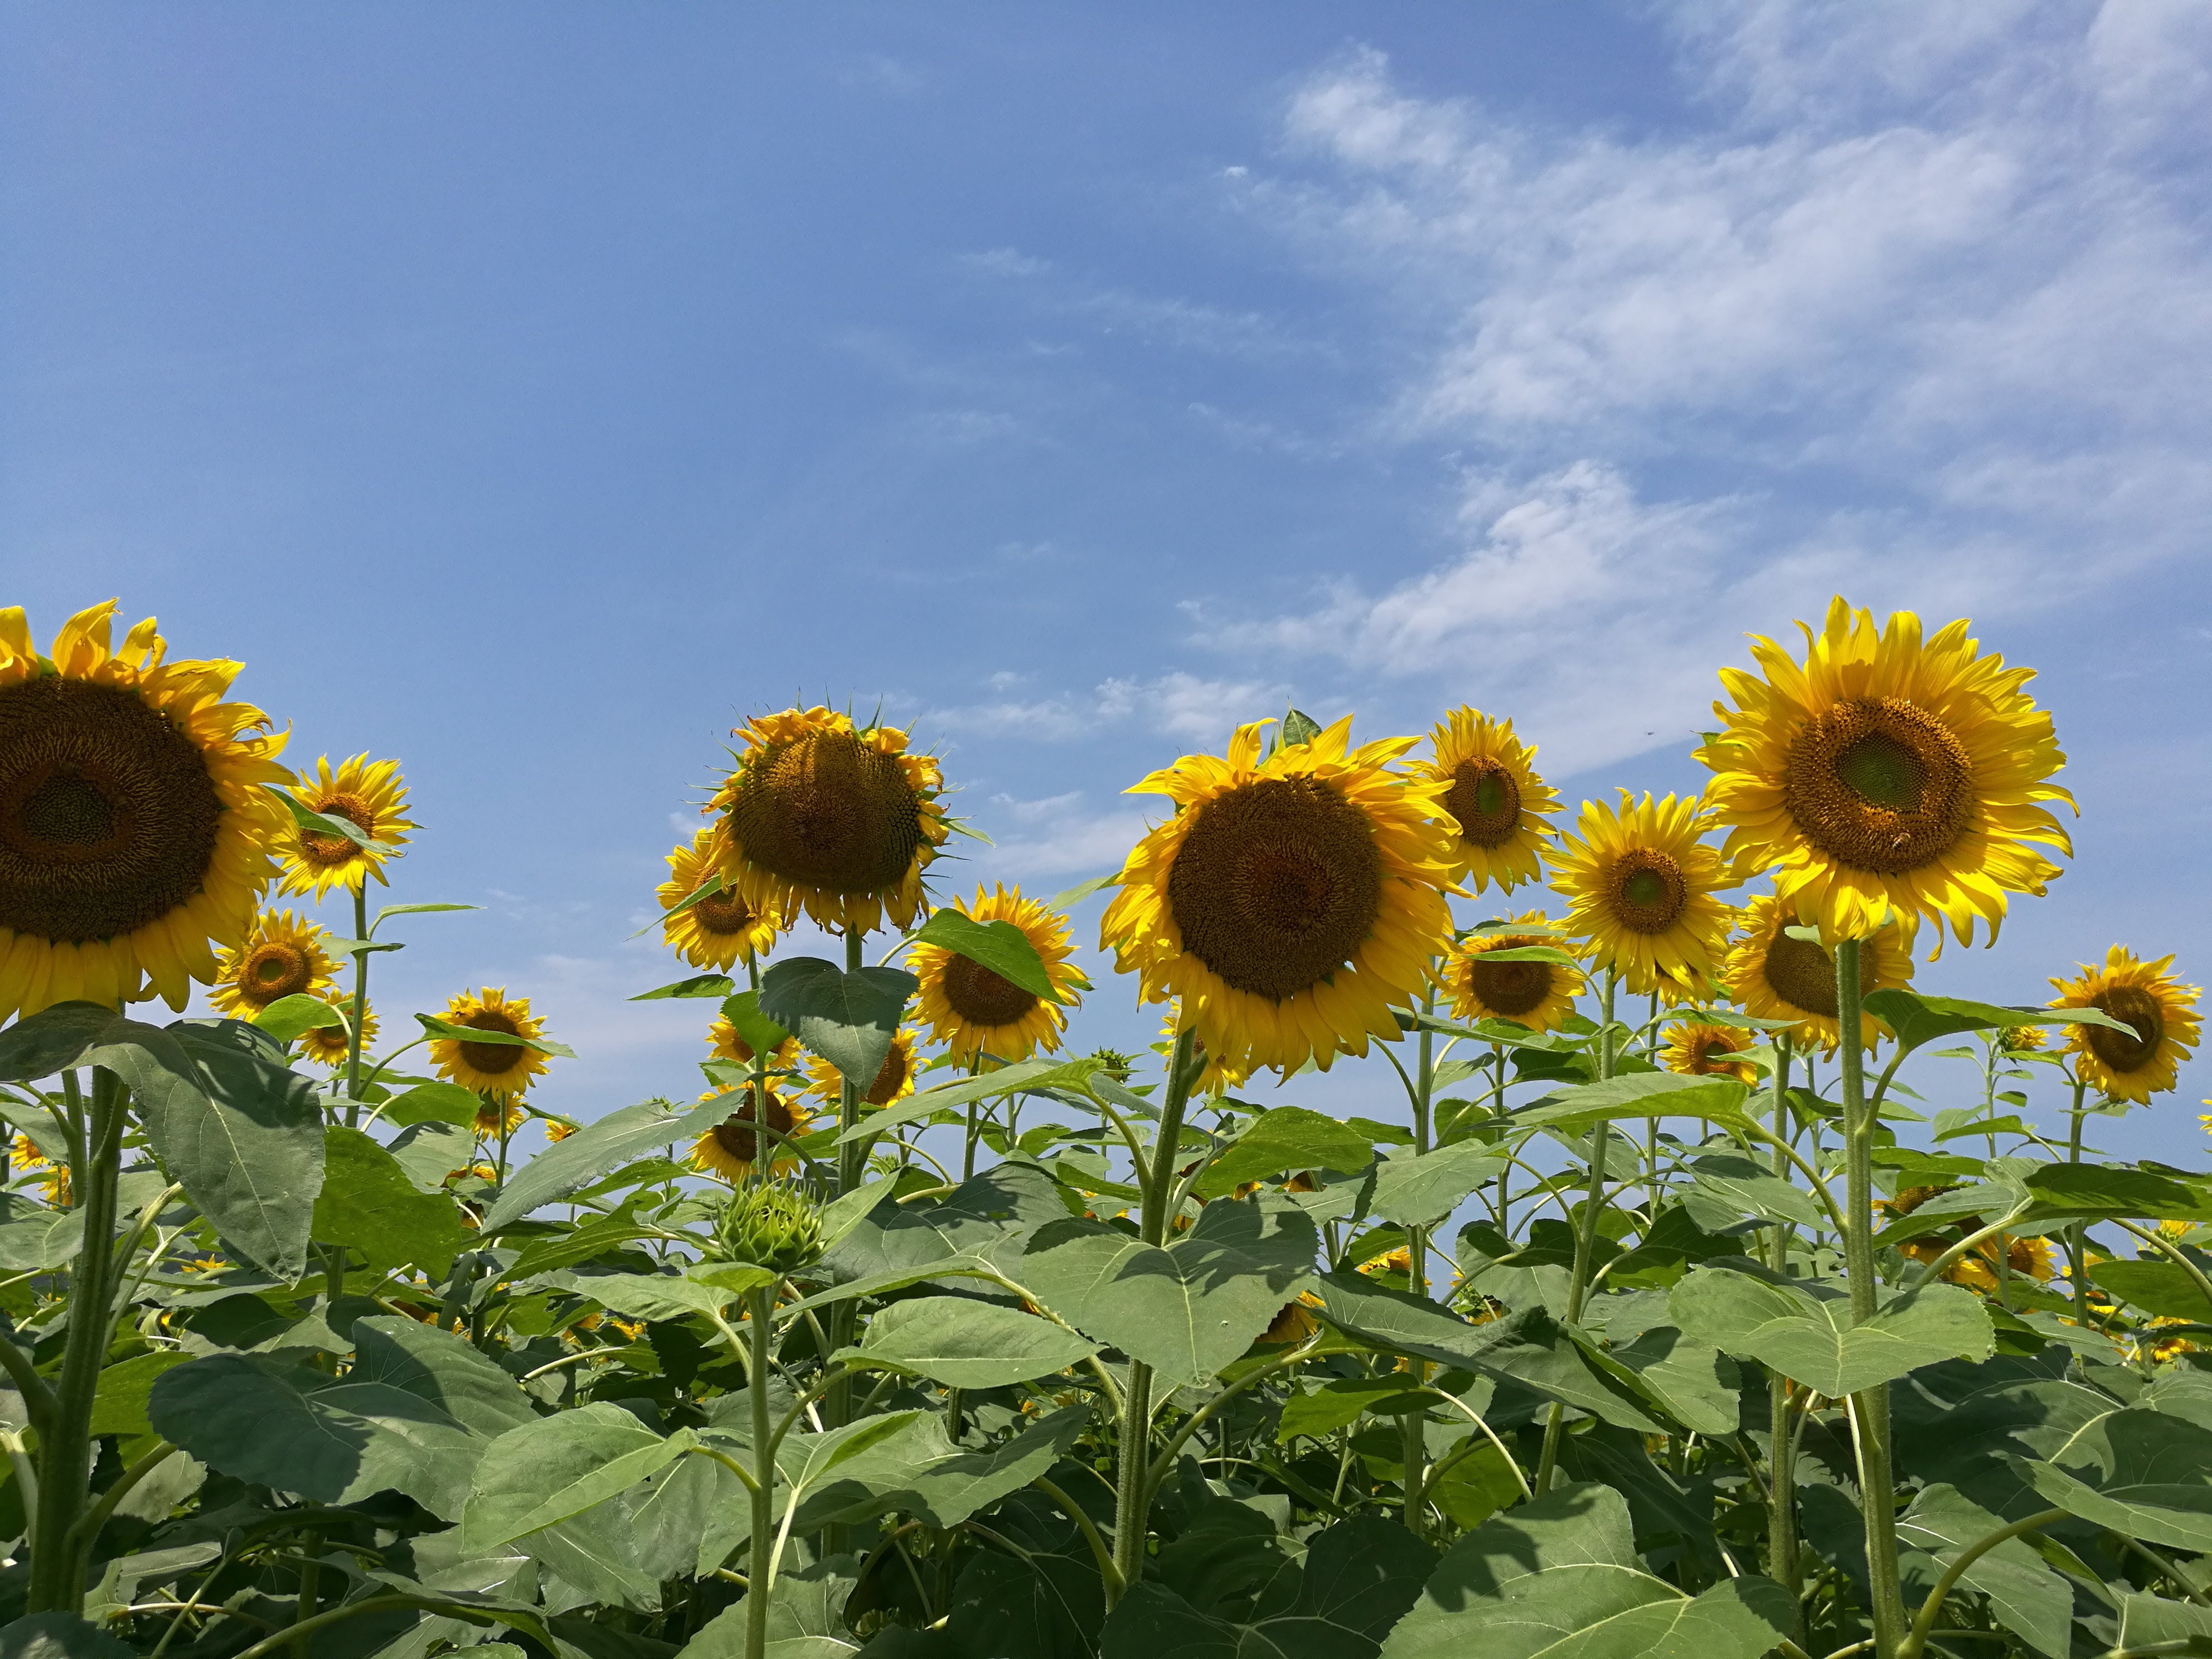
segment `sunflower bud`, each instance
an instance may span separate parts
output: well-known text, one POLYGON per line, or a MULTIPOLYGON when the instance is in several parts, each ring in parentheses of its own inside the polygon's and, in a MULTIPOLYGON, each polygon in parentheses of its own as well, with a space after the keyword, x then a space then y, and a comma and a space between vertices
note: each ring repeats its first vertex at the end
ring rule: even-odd
POLYGON ((823 1237, 819 1209, 801 1189, 779 1184, 744 1186, 733 1192, 725 1206, 716 1231, 717 1253, 725 1260, 747 1262, 784 1274, 793 1273, 817 1261, 823 1251, 823 1237))
POLYGON ((1133 1070, 1134 1062, 1132 1055, 1108 1048, 1100 1048, 1089 1057, 1098 1062, 1101 1073, 1117 1084, 1126 1084, 1133 1070))

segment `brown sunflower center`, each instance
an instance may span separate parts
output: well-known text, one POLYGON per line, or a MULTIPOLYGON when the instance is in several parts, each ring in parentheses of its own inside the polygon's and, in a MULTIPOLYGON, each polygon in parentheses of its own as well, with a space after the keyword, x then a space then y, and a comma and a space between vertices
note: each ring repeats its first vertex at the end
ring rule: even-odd
POLYGON ((1630 848, 1616 859, 1609 873, 1608 893, 1613 916, 1623 927, 1634 933, 1649 935, 1662 933, 1675 923, 1687 903, 1688 888, 1680 866, 1672 856, 1651 848, 1630 848))
POLYGON ((897 757, 880 753, 852 733, 818 732, 772 750, 746 769, 729 807, 730 829, 748 860, 786 880, 840 893, 877 893, 891 890, 904 878, 924 840, 920 801, 897 757))
POLYGON ((726 892, 717 892, 695 904, 689 912, 705 932, 719 935, 732 935, 743 933, 757 921, 757 913, 740 896, 726 892))
POLYGON ((2163 1012, 2155 998, 2137 987, 2123 985, 2108 988, 2094 998, 2094 1006, 2135 1028, 2134 1034, 2093 1025, 2083 1028, 2091 1050, 2114 1073, 2130 1073, 2149 1063, 2158 1051, 2164 1036, 2163 1012))
MULTIPOLYGON (((1491 962, 1484 952, 1468 958, 1464 969, 1468 988, 1483 1006, 1498 1015, 1515 1018, 1537 1008, 1553 989, 1553 964, 1540 962, 1491 962)), ((1501 950, 1540 945, 1548 941, 1531 937, 1507 939, 1497 947, 1501 950)))
POLYGON ((1689 1042, 1688 1071, 1692 1075, 1708 1075, 1733 1072, 1730 1058, 1737 1052, 1738 1043, 1717 1032, 1703 1032, 1693 1036, 1689 1042))
MULTIPOLYGON (((497 1044, 463 1041, 459 1047, 459 1058, 476 1072, 488 1075, 502 1075, 521 1065, 529 1050, 519 1044, 497 1044)), ((449 1023, 474 1030, 501 1032, 512 1036, 522 1035, 514 1017, 500 1010, 487 1009, 477 1011, 449 1023)))
POLYGON ((1509 839, 1519 824, 1522 796, 1516 782, 1506 768, 1494 761, 1472 759, 1461 762, 1454 771, 1454 781, 1445 798, 1445 806, 1457 823, 1462 838, 1471 844, 1486 849, 1497 848, 1509 839))
POLYGON ((116 687, 49 675, 0 690, 0 925, 36 938, 77 943, 125 935, 176 908, 201 890, 212 860, 222 806, 200 750, 183 732, 133 695, 116 687))
POLYGON ((1187 950, 1232 988, 1279 1001, 1304 992, 1347 963, 1370 931, 1381 908, 1382 870, 1367 818, 1328 782, 1309 777, 1261 780, 1231 790, 1202 805, 1168 876, 1168 902, 1187 950))
MULTIPOLYGON (((749 1099, 734 1113, 709 1132, 721 1151, 734 1160, 750 1164, 757 1158, 762 1137, 754 1126, 756 1122, 754 1103, 749 1099)), ((789 1137, 795 1129, 796 1119, 789 1105, 781 1098, 770 1092, 764 1122, 771 1133, 789 1137)))
POLYGON ((288 941, 267 940, 252 949, 241 963, 234 982, 240 993, 251 1003, 264 1006, 286 996, 306 991, 314 978, 314 964, 307 952, 288 941))
POLYGON ((969 957, 953 955, 945 964, 941 981, 944 995, 954 1012, 969 1024, 988 1027, 1010 1025, 1020 1020, 1039 1004, 1041 999, 969 957))
POLYGON ((1786 934, 1787 921, 1776 927, 1766 951, 1763 970, 1769 986, 1784 1002, 1808 1013, 1835 1018, 1840 1014, 1835 964, 1827 952, 1816 945, 1786 934))
POLYGON ((897 1095, 906 1082, 911 1067, 912 1055, 908 1044, 895 1041, 876 1077, 863 1097, 870 1104, 879 1106, 889 1104, 897 1095))
POLYGON ((1884 875, 1902 875, 1924 866, 1946 854, 1971 827, 1976 806, 1971 758, 1954 733, 1928 711, 1903 699, 1887 697, 1841 702, 1807 721, 1792 740, 1784 763, 1784 802, 1799 831, 1820 850, 1847 866, 1884 875))
MULTIPOLYGON (((307 862, 327 868, 346 865, 362 855, 362 848, 349 838, 338 835, 308 831, 301 835, 301 853, 307 862)), ((345 820, 374 838, 375 834, 375 815, 372 807, 360 797, 349 792, 338 792, 307 802, 312 811, 326 817, 345 820)))

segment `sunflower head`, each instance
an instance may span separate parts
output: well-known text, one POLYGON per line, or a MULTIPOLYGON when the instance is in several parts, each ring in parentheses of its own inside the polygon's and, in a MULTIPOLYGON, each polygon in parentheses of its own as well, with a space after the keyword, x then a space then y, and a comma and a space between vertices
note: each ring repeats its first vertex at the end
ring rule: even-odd
MULTIPOLYGON (((1800 1048, 1832 1052, 1841 1042, 1838 982, 1832 953, 1808 939, 1791 937, 1787 930, 1802 924, 1771 895, 1755 895, 1738 914, 1738 930, 1720 977, 1731 1000, 1754 1018, 1795 1021, 1788 1034, 1800 1048)), ((1909 986, 1915 970, 1914 960, 1895 929, 1885 929, 1863 940, 1861 949, 1862 993, 1909 986)), ((1887 1029, 1869 1013, 1863 1018, 1863 1040, 1869 1049, 1887 1029)))
MULTIPOLYGON (((333 1068, 345 1064, 349 1058, 349 1028, 345 1024, 313 1028, 302 1032, 295 1042, 301 1057, 333 1068)), ((362 1053, 368 1054, 379 1033, 379 1025, 373 1005, 364 1005, 361 1046, 362 1053)), ((332 990, 321 994, 349 1021, 353 1005, 349 997, 332 990)))
POLYGON ((1474 932, 1450 947, 1438 970, 1454 1015, 1463 1019, 1503 1018, 1540 1032, 1556 1029, 1573 1010, 1574 999, 1585 988, 1586 977, 1578 967, 1540 961, 1491 961, 1498 952, 1545 947, 1564 949, 1564 942, 1550 933, 1548 921, 1540 911, 1528 911, 1516 920, 1540 930, 1523 933, 1503 928, 1474 932))
POLYGON ((42 656, 21 608, 0 609, 0 1018, 79 999, 113 1005, 155 993, 181 1011, 193 981, 216 978, 217 951, 235 947, 250 931, 258 899, 275 872, 274 854, 289 828, 288 812, 264 786, 290 781, 276 758, 284 744, 258 709, 223 699, 241 665, 224 660, 165 661, 166 647, 150 617, 131 628, 118 649, 110 644, 114 601, 72 617, 42 656))
POLYGON ((2100 1025, 2080 1024, 2065 1027, 2077 1075, 2108 1097, 2142 1103, 2153 1094, 2176 1087, 2179 1066, 2190 1056, 2200 1036, 2199 988, 2183 983, 2169 972, 2172 956, 2147 962, 2119 945, 2113 945, 2101 969, 2083 964, 2076 979, 2051 981, 2058 994, 2049 1006, 2094 1007, 2133 1028, 2126 1032, 2100 1025))
MULTIPOLYGON (((712 1058, 749 1066, 755 1060, 755 1051, 726 1017, 718 1017, 710 1024, 707 1036, 712 1058)), ((801 1063, 801 1048, 796 1036, 787 1036, 765 1060, 765 1069, 771 1073, 787 1073, 796 1071, 801 1063)))
POLYGON ((474 1116, 472 1129, 478 1139, 503 1139, 512 1135, 526 1120, 528 1113, 519 1099, 510 1097, 492 1097, 483 1099, 474 1116))
POLYGON ((2016 1054, 2043 1051, 2047 1048, 2049 1041, 2047 1034, 2042 1027, 2034 1025, 2022 1025, 2004 1028, 1996 1035, 2000 1050, 2008 1054, 2016 1054))
POLYGON ((708 810, 720 812, 718 843, 724 892, 760 914, 793 917, 801 908, 822 927, 864 933, 880 927, 886 909, 899 927, 910 927, 922 902, 922 873, 950 831, 939 798, 943 779, 934 757, 908 753, 908 733, 881 725, 858 729, 849 716, 817 708, 759 717, 737 730, 744 745, 708 810))
POLYGON ((247 937, 221 957, 209 1000, 220 1012, 247 1019, 274 1002, 292 994, 323 995, 331 985, 334 967, 321 942, 330 936, 319 924, 286 910, 259 912, 247 937))
MULTIPOLYGON (((887 1106, 915 1092, 919 1068, 915 1034, 909 1029, 895 1033, 889 1052, 867 1090, 860 1097, 865 1104, 878 1108, 887 1106)), ((808 1092, 833 1103, 842 1098, 843 1075, 827 1060, 809 1054, 805 1058, 808 1092)))
POLYGON ((1437 817, 1448 785, 1433 779, 1410 779, 1389 768, 1415 741, 1395 738, 1348 750, 1349 717, 1302 744, 1286 744, 1261 758, 1262 721, 1238 728, 1224 758, 1188 756, 1130 791, 1167 795, 1180 810, 1138 843, 1119 874, 1119 890, 1102 918, 1102 946, 1115 951, 1121 970, 1139 973, 1140 1000, 1180 1000, 1180 1021, 1231 1069, 1326 1067, 1339 1052, 1364 1053, 1370 1037, 1397 1038, 1394 1007, 1409 1006, 1428 978, 1430 958, 1449 941, 1451 848, 1437 817))
POLYGON ((545 1121, 545 1133, 549 1143, 557 1143, 577 1133, 580 1126, 564 1119, 549 1117, 545 1121))
MULTIPOLYGON (((501 1101, 522 1095, 549 1067, 548 1057, 538 1049, 518 1043, 435 1039, 429 1045, 434 1064, 447 1080, 501 1101)), ((441 1018, 449 1024, 530 1039, 544 1036, 544 1021, 532 1014, 527 998, 508 998, 502 988, 484 988, 480 995, 460 994, 451 999, 441 1018)))
POLYGON ((1504 891, 1541 878, 1540 850, 1550 838, 1549 816, 1559 809, 1561 799, 1533 769, 1535 749, 1516 738, 1510 720, 1495 720, 1464 705, 1452 710, 1431 734, 1433 758, 1412 766, 1413 774, 1445 784, 1439 812, 1453 854, 1455 878, 1467 878, 1479 893, 1494 883, 1504 891))
POLYGON ((1826 939, 1866 939, 1893 915, 1910 944, 1923 918, 1948 923, 1961 943, 1970 941, 1977 916, 1987 922, 1993 940, 2012 892, 2041 893, 2059 872, 2038 847, 2071 851, 2069 838, 2045 803, 2072 801, 2050 778, 2063 763, 2050 718, 2023 690, 2033 671, 2007 668, 1999 656, 1982 653, 1960 619, 1924 641, 1917 616, 1898 611, 1883 625, 1836 598, 1818 635, 1805 624, 1802 663, 1771 639, 1755 639, 1753 651, 1765 678, 1731 669, 1721 673, 1734 705, 1714 705, 1724 727, 1697 755, 1717 775, 1707 793, 1717 817, 1731 827, 1725 854, 1744 868, 1771 869, 1782 904, 1826 939))
POLYGON ((345 836, 291 827, 285 854, 285 890, 321 898, 335 886, 357 890, 371 877, 383 882, 382 865, 409 839, 404 832, 417 826, 404 817, 407 793, 395 761, 370 762, 365 753, 347 760, 333 773, 327 756, 319 757, 313 775, 303 776, 294 794, 302 804, 319 815, 349 821, 364 832, 374 845, 365 847, 345 836))
POLYGON ((51 1161, 27 1134, 18 1133, 9 1145, 13 1168, 25 1171, 31 1171, 47 1167, 51 1161))
POLYGON ((702 1134, 693 1146, 693 1167, 737 1183, 750 1176, 766 1141, 770 1168, 777 1170, 796 1167, 800 1157, 787 1143, 806 1133, 811 1119, 804 1104, 764 1088, 765 1112, 757 1119, 751 1091, 748 1085, 723 1085, 700 1097, 702 1103, 729 1098, 736 1108, 729 1116, 702 1134))
POLYGON ((1679 1021, 1668 1027, 1662 1062, 1666 1070, 1686 1075, 1715 1075, 1732 1077, 1749 1085, 1756 1082, 1756 1073, 1750 1065, 1726 1058, 1753 1047, 1752 1033, 1735 1028, 1695 1021, 1679 1021))
POLYGON ((786 1275, 800 1271, 818 1260, 823 1250, 824 1236, 820 1210, 802 1189, 780 1182, 741 1187, 726 1199, 715 1231, 715 1253, 726 1260, 750 1263, 786 1275))
MULTIPOLYGON (((706 969, 726 969, 736 964, 751 963, 772 949, 778 937, 791 923, 777 909, 761 908, 730 890, 718 890, 662 922, 664 939, 686 963, 706 969)), ((719 829, 708 828, 697 831, 689 844, 677 846, 666 857, 672 875, 655 889, 655 896, 664 912, 672 910, 720 872, 721 851, 719 829)))
POLYGON ((979 922, 1004 921, 1020 930, 1043 963, 1048 980, 1064 1000, 1058 1006, 1008 981, 978 962, 933 944, 917 943, 908 951, 908 967, 920 978, 919 1013, 931 1026, 932 1041, 943 1043, 956 1060, 1017 1062, 1037 1052, 1057 1052, 1066 1025, 1066 1012, 1087 982, 1073 962, 1066 919, 1042 902, 1002 885, 989 892, 979 885, 973 903, 954 897, 951 908, 979 922))
POLYGON ((1621 973, 1632 994, 1650 995, 1668 980, 1691 982, 1691 975, 1710 978, 1717 973, 1732 912, 1717 894, 1734 884, 1716 850, 1699 839, 1710 823, 1697 797, 1633 799, 1623 790, 1619 806, 1585 801, 1574 834, 1565 837, 1553 858, 1553 886, 1571 902, 1566 931, 1586 940, 1594 963, 1621 973))

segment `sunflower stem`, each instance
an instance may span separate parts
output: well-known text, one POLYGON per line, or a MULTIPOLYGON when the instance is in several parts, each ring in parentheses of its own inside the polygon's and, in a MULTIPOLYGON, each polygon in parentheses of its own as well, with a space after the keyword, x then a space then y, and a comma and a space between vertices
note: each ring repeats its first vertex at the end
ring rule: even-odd
MULTIPOLYGON (((1611 1128, 1602 1121, 1594 1129, 1595 1139, 1588 1170, 1588 1197, 1577 1235, 1565 1316, 1569 1324, 1579 1323, 1589 1288, 1601 1208, 1611 1128)), ((1614 1017, 1619 971, 1607 969, 1601 990, 1601 1022, 1596 1060, 1600 1082, 1613 1077, 1616 1060, 1614 1017)), ((1547 1415, 1534 1488, 1540 1497, 1547 1490, 1564 1438, 1564 1406, 1555 1403, 1547 1415)))
MULTIPOLYGON (((1401 1521, 1416 1538, 1425 1537, 1427 1476, 1425 1413, 1408 1413, 1401 1419, 1402 1481, 1401 1521)), ((1417 1066, 1412 1104, 1416 1157, 1431 1151, 1431 1113, 1435 1073, 1433 1034, 1425 1027, 1418 1032, 1417 1066)), ((1425 1298, 1430 1290, 1427 1261, 1427 1229, 1412 1224, 1407 1229, 1410 1288, 1425 1298)), ((1423 1012, 1433 1017, 1436 1005, 1436 981, 1432 975, 1424 994, 1423 1012)), ((1411 1362, 1416 1386, 1427 1385, 1427 1364, 1417 1360, 1411 1362)))
MULTIPOLYGON (((2067 1228, 2066 1237, 2072 1287, 2075 1294, 2077 1323, 2084 1328, 2093 1328, 2088 1298, 2089 1291, 2086 1257, 2087 1224, 2077 1220, 2067 1228)), ((2073 1164, 2081 1162, 2086 1083, 2078 1078, 2074 1081, 2067 1162, 2073 1164)))
MULTIPOLYGON (((1787 1378, 1770 1371, 1769 1527, 1769 1574, 1790 1594, 1799 1646, 1804 1646, 1802 1573, 1797 1547, 1794 1491, 1794 1449, 1787 1378)), ((1775 1034, 1777 1060, 1772 1078, 1771 1101, 1777 1145, 1772 1153, 1773 1173, 1786 1181, 1792 1173, 1785 1146, 1790 1134, 1788 1093, 1793 1044, 1787 1030, 1775 1034)), ((1787 1222, 1774 1223, 1768 1244, 1769 1265, 1777 1274, 1787 1274, 1790 1230, 1787 1222)))
MULTIPOLYGON (((361 1071, 363 1024, 367 1004, 367 981, 370 952, 358 949, 353 951, 354 982, 351 1014, 349 1024, 347 1067, 347 1127, 357 1127, 362 1100, 361 1071)), ((368 928, 366 902, 366 872, 353 889, 355 939, 366 940, 368 928)))
MULTIPOLYGON (((866 1145, 856 1139, 840 1147, 836 1197, 857 1189, 865 1173, 866 1145)), ((840 1427, 847 1421, 851 1409, 851 1383, 842 1376, 823 1399, 823 1425, 825 1429, 840 1427)), ((830 1310, 832 1352, 853 1345, 858 1304, 849 1299, 835 1304, 830 1310)), ((861 1085, 840 1073, 839 1121, 841 1133, 850 1130, 859 1121, 861 1085)), ((866 963, 863 953, 864 935, 857 926, 848 922, 845 936, 847 973, 856 973, 866 963)), ((834 1546, 843 1528, 834 1526, 825 1530, 825 1542, 834 1546)), ((756 1117, 756 1123, 766 1121, 764 1111, 756 1117)))
POLYGON ((750 1485, 751 1525, 745 1625, 745 1659, 763 1659, 767 1645, 768 1620, 775 1564, 775 1444, 769 1383, 773 1360, 771 1334, 775 1293, 771 1287, 758 1287, 746 1292, 748 1352, 747 1368, 753 1480, 750 1485))

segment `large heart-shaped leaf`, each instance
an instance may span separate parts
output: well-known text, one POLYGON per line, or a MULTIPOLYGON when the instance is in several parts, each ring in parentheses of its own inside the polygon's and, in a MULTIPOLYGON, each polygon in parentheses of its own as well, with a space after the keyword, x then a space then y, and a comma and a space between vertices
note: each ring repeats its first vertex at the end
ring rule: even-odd
POLYGON ((1889 1298, 1863 1324, 1851 1318, 1849 1294, 1840 1286, 1815 1281, 1787 1279, 1741 1259, 1729 1267, 1698 1267, 1674 1288, 1668 1302, 1675 1323, 1732 1354, 1753 1358, 1832 1399, 1854 1394, 1952 1358, 1985 1358, 1995 1340, 1988 1314, 1979 1299, 1959 1286, 1938 1283, 1889 1298))
POLYGON ((556 1202, 580 1190, 595 1176, 659 1145, 688 1142, 727 1115, 726 1104, 681 1109, 664 1100, 651 1100, 611 1113, 539 1152, 511 1176, 483 1221, 484 1231, 492 1232, 545 1204, 556 1202))
POLYGON ((2177 1415, 2134 1407, 2100 1416, 2044 1453, 2044 1462, 2016 1461, 2024 1478, 2050 1503, 2086 1520, 2148 1542, 2197 1552, 2212 1551, 2212 1431, 2177 1415))
POLYGON ((1042 959, 1021 928, 1006 921, 978 921, 953 908, 939 909, 913 937, 916 942, 930 944, 969 959, 1007 983, 1047 1002, 1060 1004, 1067 1000, 1051 981, 1042 959))
POLYGON ((860 1352, 868 1358, 930 1377, 950 1387, 981 1389, 1005 1386, 1058 1373, 1096 1352, 1098 1345, 1050 1321, 997 1304, 951 1297, 928 1297, 892 1304, 872 1316, 860 1352))
MULTIPOLYGON (((2072 1589, 2023 1541, 2015 1537, 1977 1557, 1962 1576, 1965 1587, 1987 1596, 1996 1620, 2040 1653, 2060 1659, 2069 1651, 2073 1601, 2072 1589)), ((1896 1524, 1900 1544, 1933 1561, 1937 1570, 1947 1568, 1967 1548, 2002 1528, 2004 1522, 1948 1485, 1939 1483, 1923 1488, 1896 1524)), ((1907 1570, 1907 1601, 1916 1601, 1932 1589, 1932 1577, 1907 1570)))
POLYGON ((492 1443, 475 1470, 462 1517, 464 1543, 480 1553, 563 1521, 636 1484, 689 1450, 696 1440, 688 1429, 662 1437, 616 1404, 595 1402, 518 1425, 492 1443))
POLYGON ((469 1243, 470 1234, 460 1220, 459 1206, 449 1195, 419 1192, 391 1153, 362 1131, 333 1125, 325 1130, 325 1178, 313 1210, 313 1236, 323 1243, 358 1249, 372 1267, 395 1269, 411 1265, 422 1267, 435 1281, 448 1273, 454 1255, 469 1243))
POLYGON ((1430 1224, 1447 1216, 1474 1191, 1507 1166, 1502 1152, 1479 1140, 1468 1139, 1419 1156, 1386 1158, 1375 1166, 1366 1200, 1370 1213, 1403 1225, 1430 1224))
POLYGON ((1272 1109, 1255 1117, 1202 1173, 1194 1188, 1201 1196, 1218 1197, 1246 1182, 1283 1173, 1325 1169, 1354 1171, 1364 1169, 1373 1159, 1373 1145, 1365 1134, 1334 1118, 1300 1107, 1288 1106, 1272 1109))
POLYGON ((887 1058, 907 1004, 920 984, 915 975, 887 967, 863 967, 848 973, 820 958, 795 957, 774 964, 763 975, 760 995, 760 1012, 797 1036, 804 1048, 824 1059, 863 1091, 870 1088, 887 1058))

